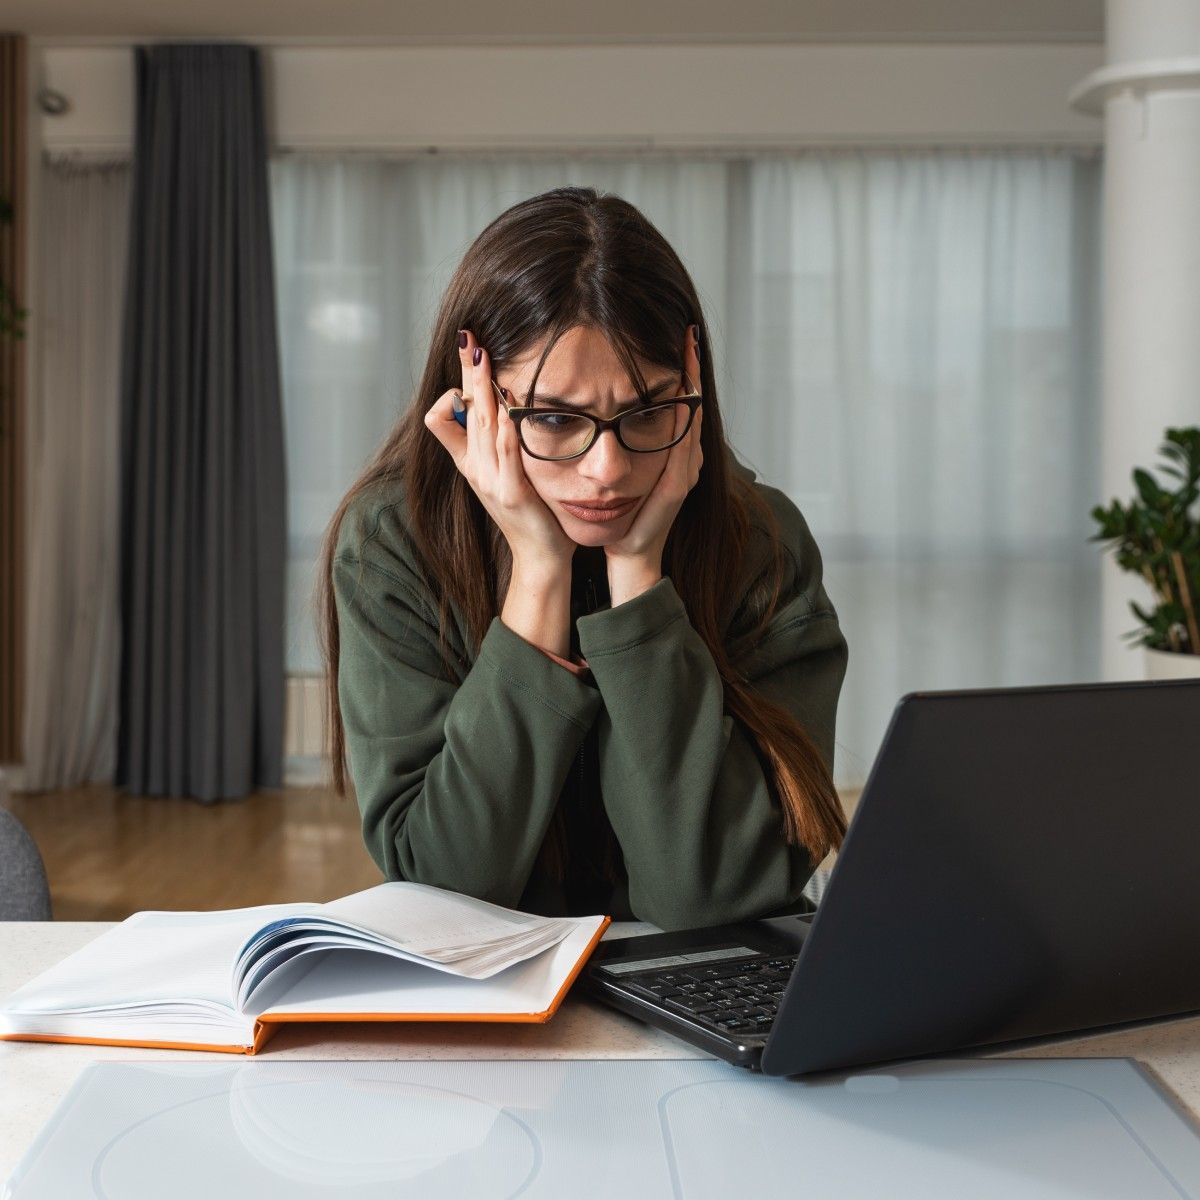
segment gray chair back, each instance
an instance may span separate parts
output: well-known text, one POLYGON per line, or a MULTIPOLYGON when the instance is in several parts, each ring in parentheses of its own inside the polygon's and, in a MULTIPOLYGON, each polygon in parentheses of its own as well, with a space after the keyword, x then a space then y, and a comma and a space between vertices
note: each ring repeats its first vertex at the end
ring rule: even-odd
POLYGON ((48 882, 41 854, 29 833, 17 818, 6 809, 0 809, 0 921, 27 921, 50 920, 52 915, 48 882))

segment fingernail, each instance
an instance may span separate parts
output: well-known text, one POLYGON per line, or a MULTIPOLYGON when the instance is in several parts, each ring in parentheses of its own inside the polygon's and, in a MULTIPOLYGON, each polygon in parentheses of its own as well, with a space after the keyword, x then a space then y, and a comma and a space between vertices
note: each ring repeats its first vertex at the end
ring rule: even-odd
POLYGON ((460 413, 465 411, 465 403, 462 397, 456 391, 452 396, 452 408, 454 412, 460 413))
POLYGON ((458 330, 458 344, 460 349, 465 349, 468 343, 468 336, 465 330, 458 330))
POLYGON ((472 363, 477 366, 481 363, 482 355, 482 347, 476 346, 472 355, 472 363))

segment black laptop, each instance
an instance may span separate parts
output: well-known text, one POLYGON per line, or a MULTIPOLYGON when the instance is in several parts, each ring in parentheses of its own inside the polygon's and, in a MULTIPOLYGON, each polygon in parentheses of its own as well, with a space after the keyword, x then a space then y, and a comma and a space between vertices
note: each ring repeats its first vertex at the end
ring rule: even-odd
POLYGON ((774 1075, 798 1074, 1032 1039, 1200 1010, 1200 679, 912 693, 899 700, 817 913, 601 942, 582 976, 585 992, 728 1061, 774 1075))

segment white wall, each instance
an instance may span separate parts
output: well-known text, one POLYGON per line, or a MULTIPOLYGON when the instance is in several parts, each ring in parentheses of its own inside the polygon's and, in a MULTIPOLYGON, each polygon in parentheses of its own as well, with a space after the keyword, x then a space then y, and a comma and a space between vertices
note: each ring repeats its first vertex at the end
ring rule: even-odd
MULTIPOLYGON (((1104 62, 1101 45, 788 45, 678 45, 543 47, 363 47, 265 46, 269 125, 277 147, 390 149, 547 147, 744 148, 839 143, 1101 143, 1101 123, 1067 107, 1068 90, 1104 62)), ((34 40, 30 77, 67 95, 72 110, 60 118, 38 114, 34 140, 57 151, 126 152, 133 138, 133 67, 129 45, 69 46, 34 40)))

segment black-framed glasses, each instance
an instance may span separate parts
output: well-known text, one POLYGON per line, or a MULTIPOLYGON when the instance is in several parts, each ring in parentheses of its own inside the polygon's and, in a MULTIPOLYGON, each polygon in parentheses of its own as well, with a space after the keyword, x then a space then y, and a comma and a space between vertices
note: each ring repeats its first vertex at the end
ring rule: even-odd
POLYGON ((494 379, 492 383, 499 404, 504 407, 516 426, 522 448, 532 457, 546 461, 563 461, 580 457, 590 449, 604 430, 611 429, 622 447, 634 453, 659 452, 677 444, 688 432, 703 398, 684 371, 688 393, 668 400, 629 408, 607 420, 574 410, 549 407, 531 407, 508 404, 494 379))

